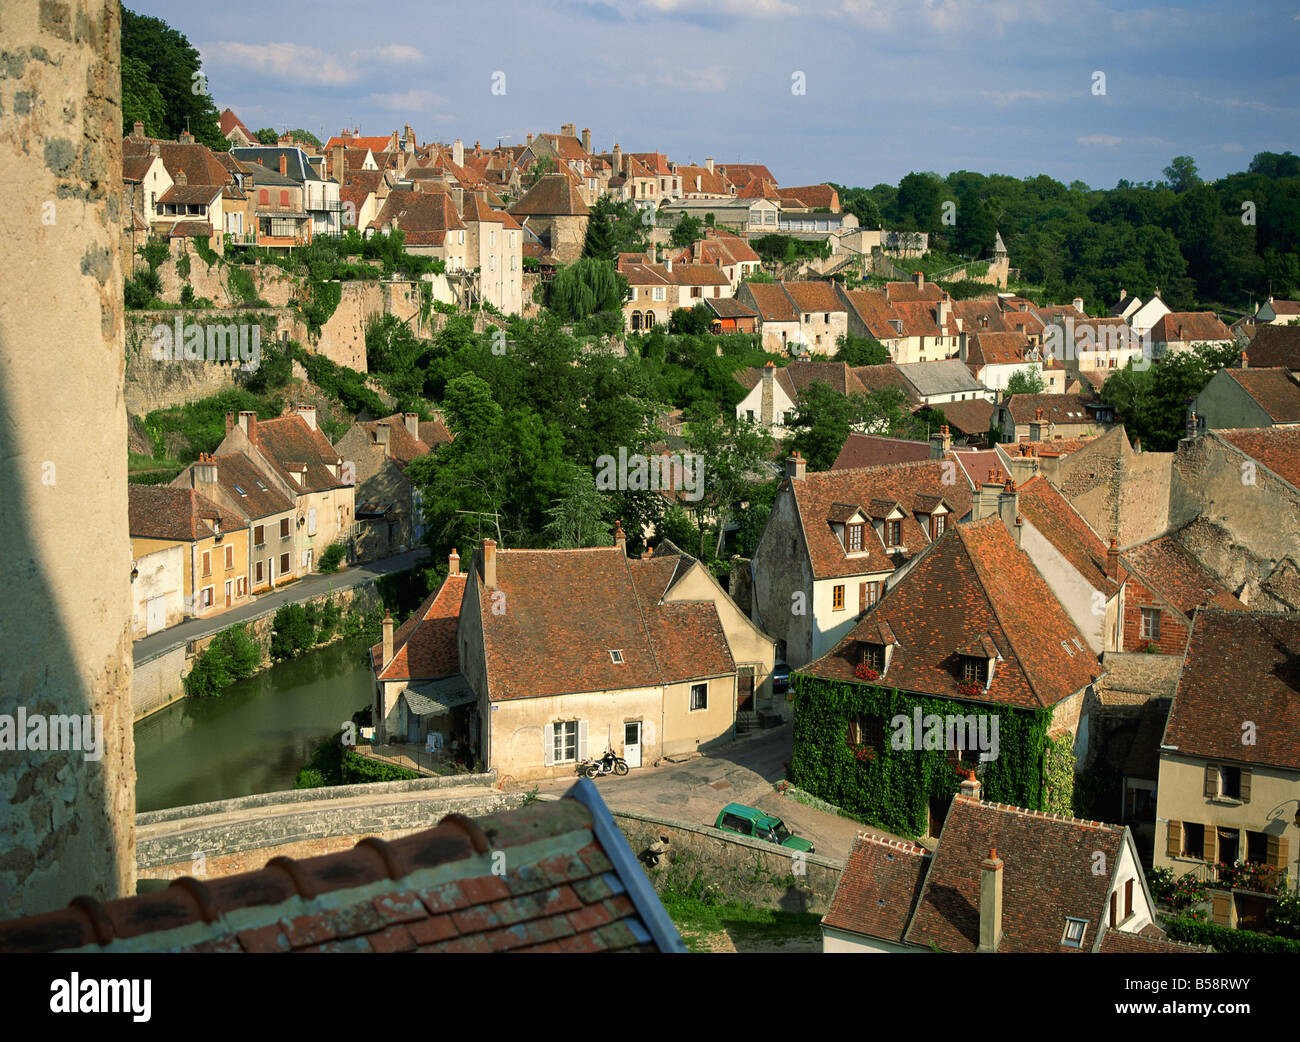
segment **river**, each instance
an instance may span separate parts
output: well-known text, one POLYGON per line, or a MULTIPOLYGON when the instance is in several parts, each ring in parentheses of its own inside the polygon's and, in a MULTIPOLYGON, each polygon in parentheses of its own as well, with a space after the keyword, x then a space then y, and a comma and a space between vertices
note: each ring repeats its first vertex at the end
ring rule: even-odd
POLYGON ((359 643, 339 643, 309 653, 228 688, 219 698, 182 699, 135 725, 136 807, 140 812, 292 788, 298 770, 304 765, 315 745, 372 700, 372 678, 359 643))

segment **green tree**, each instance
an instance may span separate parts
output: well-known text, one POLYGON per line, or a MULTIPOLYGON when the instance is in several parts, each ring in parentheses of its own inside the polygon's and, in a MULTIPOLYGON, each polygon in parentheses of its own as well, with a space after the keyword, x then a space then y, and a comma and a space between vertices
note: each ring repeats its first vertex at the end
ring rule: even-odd
POLYGON ((701 303, 690 309, 682 308, 675 309, 670 316, 669 330, 671 334, 686 334, 695 335, 704 334, 710 331, 713 315, 707 306, 701 303))
POLYGON ((594 475, 588 471, 569 464, 567 478, 561 494, 547 511, 547 522, 543 532, 549 546, 565 549, 613 545, 614 540, 609 520, 610 506, 596 488, 594 475))
POLYGON ((143 123, 145 135, 149 137, 159 137, 165 134, 165 106, 157 85, 150 80, 148 67, 140 59, 124 55, 122 61, 122 109, 124 130, 130 133, 136 120, 143 123))
POLYGON ((796 430, 789 447, 799 450, 812 470, 828 470, 839 453, 850 432, 866 432, 892 436, 920 438, 926 436, 924 420, 913 416, 907 410, 902 392, 891 387, 866 394, 843 395, 827 384, 813 383, 801 393, 794 423, 796 430))
POLYGON ((837 350, 833 360, 855 367, 890 363, 891 359, 888 349, 873 338, 856 336, 845 333, 836 339, 837 350))
POLYGON ((1041 370, 1033 367, 1026 367, 1012 374, 1008 380, 1005 392, 1007 396, 1018 394, 1040 394, 1045 392, 1045 385, 1042 375, 1041 370))
POLYGON ((720 412, 696 414, 686 426, 686 439, 697 461, 695 481, 700 483, 691 493, 700 497, 690 500, 700 537, 698 557, 704 558, 705 517, 711 515, 717 525, 717 542, 713 554, 719 553, 728 518, 732 516, 751 485, 765 475, 765 469, 773 454, 773 440, 767 428, 720 412))
POLYGON ((1178 156, 1171 161, 1170 165, 1164 168, 1163 173, 1173 190, 1180 193, 1186 191, 1201 182, 1195 162, 1190 156, 1178 156))
POLYGON ((278 144, 279 136, 278 132, 272 128, 267 127, 259 129, 254 133, 254 137, 259 144, 267 146, 274 146, 278 144))
POLYGON ((574 322, 603 311, 619 310, 628 292, 627 280, 617 272, 610 261, 591 258, 582 258, 560 269, 548 286, 546 306, 563 321, 574 322))
POLYGON ((148 82, 154 86, 162 103, 162 135, 173 139, 187 129, 198 142, 218 151, 228 151, 229 144, 221 133, 218 112, 206 88, 206 81, 202 74, 199 54, 184 35, 160 19, 136 14, 122 8, 121 49, 124 70, 123 91, 127 90, 127 58, 132 60, 130 68, 132 109, 148 111, 152 101, 147 97, 142 101, 138 80, 141 66, 146 71, 148 82))
POLYGON ((703 237, 705 225, 701 219, 690 214, 683 214, 671 233, 670 238, 670 245, 679 248, 686 248, 703 237))

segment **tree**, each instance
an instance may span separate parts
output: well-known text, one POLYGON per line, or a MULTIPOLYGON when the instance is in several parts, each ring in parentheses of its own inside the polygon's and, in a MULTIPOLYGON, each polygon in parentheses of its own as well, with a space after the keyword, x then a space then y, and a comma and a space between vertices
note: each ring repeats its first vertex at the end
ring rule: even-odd
POLYGON ((131 130, 136 121, 143 122, 145 135, 149 137, 162 137, 165 132, 165 106, 157 85, 150 80, 148 67, 136 57, 124 56, 122 60, 122 109, 124 129, 131 130))
POLYGON ((679 334, 696 335, 705 334, 710 331, 713 318, 713 314, 706 305, 701 303, 695 305, 693 309, 679 308, 674 310, 670 316, 669 330, 670 334, 679 334))
POLYGON ((543 531, 549 546, 564 549, 613 545, 614 541, 609 520, 610 506, 597 489, 593 472, 570 465, 568 476, 561 495, 554 500, 546 515, 548 519, 543 531))
MULTIPOLYGON (((122 8, 121 44, 124 98, 128 96, 128 76, 131 110, 149 112, 153 103, 151 92, 140 93, 139 80, 141 66, 145 71, 148 83, 155 87, 162 106, 161 135, 173 139, 187 129, 198 142, 218 151, 228 151, 229 143, 221 133, 218 112, 206 89, 206 81, 202 74, 199 53, 182 34, 160 19, 139 15, 122 8)), ((124 130, 130 131, 130 124, 124 124, 124 130)), ((124 104, 124 119, 128 109, 124 104)))
POLYGON ((686 248, 703 237, 705 226, 701 219, 689 214, 684 214, 672 230, 670 237, 670 245, 679 248, 686 248))
POLYGON ((619 253, 635 253, 644 252, 647 246, 645 235, 646 230, 639 211, 628 201, 617 201, 606 195, 599 198, 590 210, 584 244, 583 256, 615 262, 619 253))
POLYGON ((869 337, 860 337, 845 333, 836 339, 837 350, 832 360, 842 362, 854 367, 884 364, 891 362, 891 357, 887 348, 876 340, 869 337))
POLYGON ((1188 156, 1178 156, 1171 161, 1170 165, 1163 169, 1163 173, 1171 188, 1176 192, 1181 193, 1196 185, 1201 183, 1194 160, 1188 156))
POLYGON ((619 310, 627 296, 627 280, 616 272, 611 262, 592 258, 581 258, 572 264, 560 269, 548 286, 546 306, 563 321, 575 322, 599 312, 619 310))
POLYGON ((720 412, 697 413, 686 426, 686 439, 700 463, 694 478, 702 484, 702 495, 691 503, 700 534, 699 557, 704 558, 705 517, 710 514, 716 519, 718 534, 714 554, 719 552, 728 519, 756 479, 760 479, 773 454, 773 440, 767 428, 720 412))
POLYGON ((254 133, 254 137, 259 144, 267 146, 274 146, 278 144, 279 138, 279 133, 272 128, 267 127, 259 129, 254 133))
POLYGON ((1018 394, 1040 394, 1045 392, 1045 385, 1042 375, 1041 370, 1032 366, 1028 366, 1011 375, 1007 383, 1005 392, 1007 396, 1018 394))
POLYGON ((794 425, 798 429, 790 443, 791 449, 797 449, 807 460, 811 470, 829 470, 851 431, 920 439, 927 435, 924 419, 913 416, 907 409, 903 393, 893 387, 865 394, 842 395, 827 384, 813 383, 801 393, 794 425))

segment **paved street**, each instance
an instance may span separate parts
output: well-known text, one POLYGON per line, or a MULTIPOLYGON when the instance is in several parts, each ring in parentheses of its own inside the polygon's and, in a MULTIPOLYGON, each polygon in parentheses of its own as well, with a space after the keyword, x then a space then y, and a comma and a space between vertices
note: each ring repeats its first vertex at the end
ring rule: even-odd
POLYGON ((402 554, 360 565, 349 566, 345 571, 332 575, 314 574, 271 592, 259 595, 251 602, 215 616, 189 620, 134 642, 133 661, 138 665, 189 641, 216 633, 237 623, 260 617, 279 608, 282 604, 304 600, 338 590, 346 589, 379 576, 404 571, 427 558, 427 548, 421 547, 402 554))
MULTIPOLYGON (((711 826, 721 808, 731 801, 751 805, 782 818, 794 833, 812 841, 818 854, 839 860, 847 859, 857 832, 865 827, 853 820, 811 808, 775 792, 773 786, 785 778, 785 765, 792 753, 792 724, 744 737, 732 745, 684 763, 634 769, 627 777, 602 777, 595 782, 610 808, 676 819, 711 826)), ((564 792, 572 781, 554 781, 542 784, 541 791, 564 792)))

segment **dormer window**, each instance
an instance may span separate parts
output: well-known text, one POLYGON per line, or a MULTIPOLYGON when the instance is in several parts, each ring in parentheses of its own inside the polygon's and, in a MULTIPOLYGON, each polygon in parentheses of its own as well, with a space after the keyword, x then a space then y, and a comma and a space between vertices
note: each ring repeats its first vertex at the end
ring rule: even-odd
POLYGON ((1067 918, 1065 928, 1061 942, 1062 945, 1077 948, 1082 947, 1088 921, 1074 918, 1067 918))
POLYGON ((849 553, 860 552, 863 548, 863 535, 864 525, 860 523, 847 524, 846 548, 849 553))
POLYGON ((884 671, 885 657, 885 651, 884 646, 877 644, 863 644, 862 649, 862 663, 878 674, 884 671))
POLYGON ((930 516, 930 532, 932 540, 936 540, 943 535, 946 525, 946 515, 937 513, 930 516))
POLYGON ((976 683, 983 687, 986 682, 987 661, 967 656, 963 660, 963 680, 967 683, 976 683))
POLYGON ((900 546, 902 545, 901 520, 890 520, 885 523, 887 538, 887 546, 891 548, 900 546))

